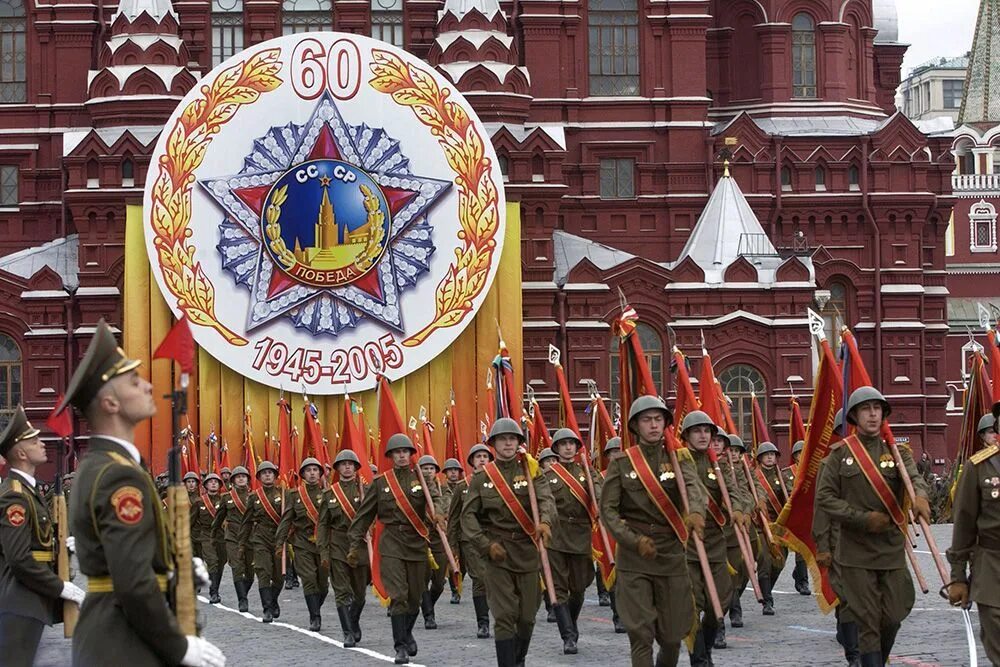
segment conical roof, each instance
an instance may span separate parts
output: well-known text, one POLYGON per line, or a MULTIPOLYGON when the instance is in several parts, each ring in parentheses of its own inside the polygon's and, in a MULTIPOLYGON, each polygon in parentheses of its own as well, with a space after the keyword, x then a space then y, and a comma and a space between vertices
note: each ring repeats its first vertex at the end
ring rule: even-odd
POLYGON ((1000 123, 1000 0, 981 0, 975 33, 966 76, 963 99, 958 121, 959 125, 967 123, 1000 123))

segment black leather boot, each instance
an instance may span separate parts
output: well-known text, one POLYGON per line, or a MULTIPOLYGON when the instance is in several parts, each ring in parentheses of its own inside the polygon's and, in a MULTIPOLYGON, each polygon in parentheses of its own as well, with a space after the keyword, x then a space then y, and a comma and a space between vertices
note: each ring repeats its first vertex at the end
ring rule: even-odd
POLYGON ((448 580, 450 589, 452 594, 450 602, 452 604, 461 604, 461 595, 455 583, 455 577, 449 577, 448 580))
POLYGON ((338 606, 337 610, 343 634, 343 644, 345 648, 353 648, 356 644, 355 636, 353 631, 353 627, 350 616, 350 610, 348 606, 338 606))
POLYGON ((473 601, 477 623, 477 638, 483 639, 491 637, 490 636, 489 606, 485 595, 473 595, 473 601))
POLYGON ((279 598, 283 588, 281 583, 271 586, 272 595, 270 596, 271 604, 271 613, 273 618, 276 619, 280 618, 280 613, 279 598))
POLYGON ((719 626, 715 636, 713 643, 713 649, 727 649, 726 632, 725 625, 723 624, 719 626))
POLYGON ((759 576, 759 583, 763 598, 763 605, 762 614, 766 616, 771 616, 775 615, 772 592, 772 583, 769 576, 759 576))
POLYGON ((263 613, 262 618, 262 623, 271 623, 273 619, 271 608, 271 603, 270 598, 273 593, 271 587, 260 586, 259 591, 263 613))
POLYGON ((248 612, 249 608, 248 603, 248 595, 251 585, 251 580, 243 579, 234 582, 238 599, 238 607, 240 612, 248 612))
POLYGON ((809 584, 808 569, 805 561, 800 555, 795 554, 795 563, 793 571, 793 577, 795 589, 800 594, 805 596, 812 595, 809 584))
POLYGON ((311 631, 317 632, 321 630, 320 594, 305 594, 304 596, 309 613, 310 620, 309 629, 311 631))
POLYGON ((418 652, 418 646, 412 632, 419 614, 415 613, 406 616, 407 622, 407 628, 406 643, 408 655, 411 657, 416 656, 418 652))
POLYGON ((710 663, 704 633, 704 628, 697 630, 690 653, 690 663, 692 667, 709 667, 710 663))
POLYGON ((901 626, 898 624, 887 626, 883 625, 880 629, 880 636, 881 654, 884 660, 888 661, 894 645, 896 637, 901 626))
POLYGON ((390 617, 395 655, 394 664, 407 664, 410 662, 407 647, 407 629, 409 616, 404 614, 397 614, 390 617))
POLYGON ((437 629, 437 626, 435 618, 434 603, 431 593, 428 591, 424 591, 421 596, 421 610, 424 620, 424 625, 425 629, 437 629))
POLYGON ((578 619, 581 612, 584 600, 582 594, 578 597, 571 597, 568 603, 572 624, 572 628, 571 628, 573 639, 575 644, 579 644, 579 638, 578 619))
POLYGON ((546 621, 549 623, 556 623, 556 618, 555 613, 552 605, 546 593, 543 590, 543 598, 546 610, 547 610, 547 616, 546 621))
POLYGON ((611 604, 612 614, 612 618, 615 634, 622 634, 626 633, 626 629, 620 619, 617 608, 617 604, 616 593, 612 589, 609 593, 611 604))
POLYGON ((221 602, 219 591, 223 570, 220 569, 210 573, 210 604, 217 604, 221 602))
POLYGON ((559 604, 552 607, 555 613, 560 635, 563 641, 563 652, 570 655, 577 654, 578 650, 576 641, 573 635, 573 624, 570 610, 566 604, 559 604))
POLYGON ((525 667, 526 660, 526 656, 528 652, 531 640, 531 637, 518 636, 516 639, 516 658, 515 667, 525 667))
POLYGON ((362 632, 360 626, 360 617, 365 605, 365 599, 354 600, 350 606, 352 626, 356 642, 360 642, 362 638, 362 632))
POLYGON ((734 591, 729 611, 730 626, 734 628, 743 628, 743 613, 741 603, 741 595, 742 591, 734 591))
POLYGON ((844 650, 844 655, 850 667, 861 667, 860 656, 858 630, 856 623, 852 622, 848 622, 839 624, 840 636, 844 650))
POLYGON ((599 606, 606 607, 611 605, 611 599, 609 593, 606 588, 599 568, 595 568, 596 572, 596 587, 598 594, 599 606))
POLYGON ((495 640, 497 663, 498 667, 515 667, 516 663, 517 643, 517 639, 495 640))
POLYGON ((862 667, 884 667, 884 662, 879 651, 862 654, 860 656, 860 663, 862 667))

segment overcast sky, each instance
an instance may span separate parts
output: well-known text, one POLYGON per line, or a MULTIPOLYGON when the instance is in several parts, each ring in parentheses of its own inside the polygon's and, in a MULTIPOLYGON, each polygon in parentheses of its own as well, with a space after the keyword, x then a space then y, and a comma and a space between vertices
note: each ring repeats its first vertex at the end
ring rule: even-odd
POLYGON ((903 63, 902 73, 905 78, 911 69, 933 58, 959 56, 967 52, 971 46, 980 0, 896 0, 899 17, 899 41, 910 44, 903 63))

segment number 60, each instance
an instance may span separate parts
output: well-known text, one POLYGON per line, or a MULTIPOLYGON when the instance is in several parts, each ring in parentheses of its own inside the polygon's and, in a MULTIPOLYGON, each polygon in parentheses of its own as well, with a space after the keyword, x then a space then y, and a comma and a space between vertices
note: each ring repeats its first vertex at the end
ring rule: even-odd
POLYGON ((321 42, 313 38, 305 38, 298 43, 292 53, 291 66, 291 75, 293 88, 300 97, 307 100, 316 99, 327 89, 337 100, 347 100, 353 98, 358 92, 361 82, 361 54, 356 44, 348 39, 340 38, 327 49, 321 42))

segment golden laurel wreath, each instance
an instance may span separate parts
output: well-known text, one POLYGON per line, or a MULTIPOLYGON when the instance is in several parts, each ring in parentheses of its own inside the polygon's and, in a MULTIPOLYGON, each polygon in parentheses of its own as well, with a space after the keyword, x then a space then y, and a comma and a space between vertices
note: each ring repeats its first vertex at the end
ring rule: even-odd
POLYGON ((367 219, 368 233, 365 248, 355 257, 354 264, 357 269, 363 272, 369 269, 381 253, 383 239, 385 234, 384 225, 384 215, 381 210, 379 200, 366 185, 360 184, 359 188, 364 198, 363 203, 367 213, 367 219))
POLYGON ((458 211, 461 228, 458 235, 463 245, 455 250, 456 259, 435 289, 435 318, 423 329, 403 341, 404 346, 418 346, 435 331, 457 325, 473 310, 473 301, 485 288, 496 247, 495 237, 499 229, 500 214, 498 192, 491 178, 491 160, 485 156, 484 142, 466 111, 459 104, 447 100, 450 92, 447 88, 442 90, 428 72, 414 65, 405 63, 389 51, 373 49, 371 69, 374 76, 369 83, 376 91, 389 94, 397 104, 411 107, 418 120, 429 127, 443 149, 449 165, 457 176, 455 182, 459 195, 458 211))
POLYGON ((159 160, 159 171, 151 193, 151 227, 160 267, 167 288, 177 300, 177 306, 192 323, 216 329, 230 344, 242 346, 248 341, 220 323, 215 314, 215 290, 200 263, 195 260, 196 248, 188 244, 193 232, 189 228, 192 210, 192 188, 195 181, 194 172, 202 163, 209 145, 222 127, 231 120, 241 106, 256 102, 262 94, 277 89, 283 82, 276 75, 280 69, 280 49, 269 49, 222 71, 210 84, 201 86, 202 96, 187 105, 168 135, 165 154, 159 160))
POLYGON ((286 268, 290 268, 296 264, 294 253, 290 252, 281 236, 280 218, 281 214, 281 206, 287 199, 288 184, 279 187, 271 198, 270 202, 265 214, 266 220, 265 232, 268 238, 271 249, 286 268))

